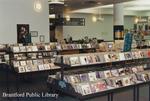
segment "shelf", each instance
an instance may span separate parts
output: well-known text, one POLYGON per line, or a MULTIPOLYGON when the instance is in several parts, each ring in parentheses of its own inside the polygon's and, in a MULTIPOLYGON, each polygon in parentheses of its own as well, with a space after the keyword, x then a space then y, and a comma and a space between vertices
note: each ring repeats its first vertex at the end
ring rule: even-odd
POLYGON ((146 84, 150 84, 150 81, 144 82, 139 83, 127 86, 126 86, 115 88, 110 89, 95 93, 86 95, 82 95, 79 93, 78 93, 71 89, 73 87, 68 87, 71 86, 70 84, 65 82, 64 80, 64 82, 67 87, 68 88, 64 88, 64 89, 60 87, 59 86, 59 82, 61 81, 51 78, 54 80, 50 82, 48 80, 48 87, 55 87, 55 90, 61 92, 59 93, 63 93, 70 96, 77 98, 81 100, 83 100, 96 97, 106 95, 110 93, 113 93, 129 89, 134 88, 136 86, 145 85, 146 84))
POLYGON ((56 52, 53 50, 48 51, 44 50, 40 50, 38 51, 31 51, 27 52, 29 51, 23 52, 12 52, 13 54, 17 54, 30 53, 35 53, 48 52, 56 52))

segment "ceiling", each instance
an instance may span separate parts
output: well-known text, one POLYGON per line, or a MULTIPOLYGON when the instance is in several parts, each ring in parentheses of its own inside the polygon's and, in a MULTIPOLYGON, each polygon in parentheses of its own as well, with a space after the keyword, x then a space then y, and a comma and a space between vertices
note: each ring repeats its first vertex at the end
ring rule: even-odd
MULTIPOLYGON (((132 0, 134 1, 123 2, 124 10, 126 14, 126 15, 130 15, 130 14, 132 15, 136 15, 140 12, 149 12, 150 10, 150 0, 132 0), (129 14, 129 12, 133 12, 131 13, 129 14)), ((109 14, 107 13, 112 14, 113 14, 113 4, 108 4, 110 5, 103 5, 95 7, 88 8, 76 10, 72 11, 75 13, 95 13, 93 14, 98 13, 98 10, 101 9, 101 12, 104 14, 109 14)))
MULTIPOLYGON (((64 1, 64 11, 65 13, 71 11, 85 8, 98 7, 96 6, 109 5, 110 4, 124 2, 131 1, 133 0, 49 0, 49 2, 52 1, 58 1, 56 2, 60 1, 64 1)), ((56 9, 53 8, 57 5, 54 6, 54 4, 50 4, 49 7, 49 9, 53 12, 61 12, 59 11, 63 9, 60 9, 62 8, 56 9)), ((63 5, 61 4, 56 4, 59 5, 63 5)))

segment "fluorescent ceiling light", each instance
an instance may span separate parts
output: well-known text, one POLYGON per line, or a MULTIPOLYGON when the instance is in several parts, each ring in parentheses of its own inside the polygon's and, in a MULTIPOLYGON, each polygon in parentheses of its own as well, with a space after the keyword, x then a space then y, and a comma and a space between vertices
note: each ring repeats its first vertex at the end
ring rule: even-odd
POLYGON ((99 6, 99 8, 113 8, 113 4, 109 5, 99 6))
POLYGON ((150 10, 150 7, 146 7, 142 6, 140 7, 136 6, 138 7, 132 6, 134 7, 128 7, 124 9, 126 10, 130 10, 139 11, 143 11, 150 10))
POLYGON ((55 14, 51 14, 50 13, 49 18, 53 18, 53 19, 57 16, 55 14))
POLYGON ((49 4, 64 4, 64 0, 49 0, 49 2, 48 0, 49 4))

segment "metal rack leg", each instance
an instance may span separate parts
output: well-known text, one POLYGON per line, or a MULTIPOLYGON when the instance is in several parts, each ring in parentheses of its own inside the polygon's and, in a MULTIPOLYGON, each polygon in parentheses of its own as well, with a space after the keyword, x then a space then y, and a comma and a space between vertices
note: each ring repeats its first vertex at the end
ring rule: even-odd
POLYGON ((139 86, 134 86, 133 93, 133 101, 139 101, 139 86))
POLYGON ((139 86, 137 86, 137 101, 139 101, 139 86))
POLYGON ((107 98, 108 101, 113 101, 113 93, 110 93, 106 96, 108 96, 108 100, 107 98))
POLYGON ((134 85, 133 92, 133 101, 136 101, 136 87, 134 85))
POLYGON ((150 101, 150 83, 148 84, 149 88, 149 101, 150 101))

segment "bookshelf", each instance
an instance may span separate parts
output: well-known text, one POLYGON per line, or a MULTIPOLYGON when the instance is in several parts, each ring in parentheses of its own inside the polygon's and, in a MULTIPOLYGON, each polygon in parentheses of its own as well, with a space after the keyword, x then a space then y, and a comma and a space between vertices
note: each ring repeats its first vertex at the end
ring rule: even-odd
POLYGON ((58 76, 54 77, 49 76, 47 82, 48 80, 48 87, 55 87, 56 92, 57 91, 76 98, 82 101, 86 99, 92 98, 98 96, 102 96, 107 95, 108 97, 108 101, 113 101, 113 95, 115 92, 122 91, 125 89, 133 89, 133 101, 138 101, 139 99, 139 89, 140 85, 150 84, 150 71, 146 68, 149 68, 147 66, 149 59, 149 54, 150 50, 148 49, 144 50, 143 48, 143 50, 139 50, 128 52, 119 52, 121 53, 111 52, 97 53, 85 54, 62 55, 58 55, 56 58, 56 62, 55 64, 61 67, 61 71, 58 76), (91 58, 93 60, 90 60, 90 56, 91 58))

